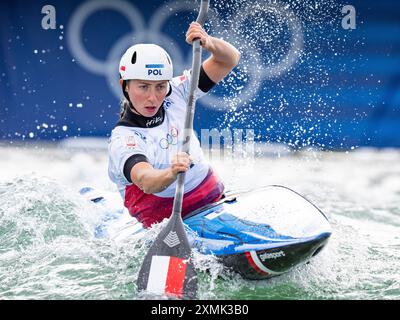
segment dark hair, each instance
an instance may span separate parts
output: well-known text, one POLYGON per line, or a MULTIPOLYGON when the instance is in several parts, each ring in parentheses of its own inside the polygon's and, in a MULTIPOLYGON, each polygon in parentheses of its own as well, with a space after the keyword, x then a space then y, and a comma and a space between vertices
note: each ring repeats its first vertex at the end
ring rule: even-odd
POLYGON ((129 102, 126 98, 124 98, 122 99, 120 104, 121 104, 120 114, 119 115, 121 120, 124 116, 125 116, 126 112, 129 107, 130 103, 129 102))
POLYGON ((125 115, 127 110, 130 106, 130 102, 128 93, 126 91, 126 87, 129 82, 129 80, 123 80, 122 87, 123 94, 124 96, 121 101, 120 118, 121 120, 125 115))

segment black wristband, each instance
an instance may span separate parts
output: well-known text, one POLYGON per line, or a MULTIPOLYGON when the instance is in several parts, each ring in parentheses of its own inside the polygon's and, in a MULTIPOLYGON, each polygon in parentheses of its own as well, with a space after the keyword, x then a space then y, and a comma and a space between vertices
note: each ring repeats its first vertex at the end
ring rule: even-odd
POLYGON ((202 65, 201 64, 199 79, 199 83, 198 87, 201 91, 206 92, 210 91, 216 84, 216 83, 211 80, 204 70, 202 65))

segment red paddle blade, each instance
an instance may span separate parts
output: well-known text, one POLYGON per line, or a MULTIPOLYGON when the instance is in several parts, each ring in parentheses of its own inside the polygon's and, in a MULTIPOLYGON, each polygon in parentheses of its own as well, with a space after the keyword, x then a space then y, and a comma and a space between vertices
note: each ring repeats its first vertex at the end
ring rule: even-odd
POLYGON ((187 264, 188 260, 176 257, 164 256, 153 256, 152 258, 149 275, 149 278, 147 286, 147 291, 150 293, 161 294, 182 299, 185 277, 187 269, 187 264))

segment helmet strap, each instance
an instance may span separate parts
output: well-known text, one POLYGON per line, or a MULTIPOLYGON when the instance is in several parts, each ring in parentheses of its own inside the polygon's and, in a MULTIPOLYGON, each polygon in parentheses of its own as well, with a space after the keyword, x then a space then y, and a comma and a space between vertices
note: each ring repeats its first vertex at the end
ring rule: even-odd
POLYGON ((170 96, 172 92, 172 87, 170 81, 168 83, 168 87, 169 89, 167 94, 166 97, 170 96))

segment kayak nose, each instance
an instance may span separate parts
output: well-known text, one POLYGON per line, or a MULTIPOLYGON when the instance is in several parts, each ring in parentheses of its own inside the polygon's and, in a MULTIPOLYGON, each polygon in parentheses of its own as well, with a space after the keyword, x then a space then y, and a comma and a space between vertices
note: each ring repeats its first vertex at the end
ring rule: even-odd
POLYGON ((299 264, 307 261, 320 252, 324 247, 328 241, 331 234, 330 232, 326 232, 309 239, 292 239, 290 242, 277 247, 254 251, 250 251, 243 253, 222 257, 224 264, 240 274, 247 279, 258 280, 264 279, 287 272, 295 266, 299 264))

